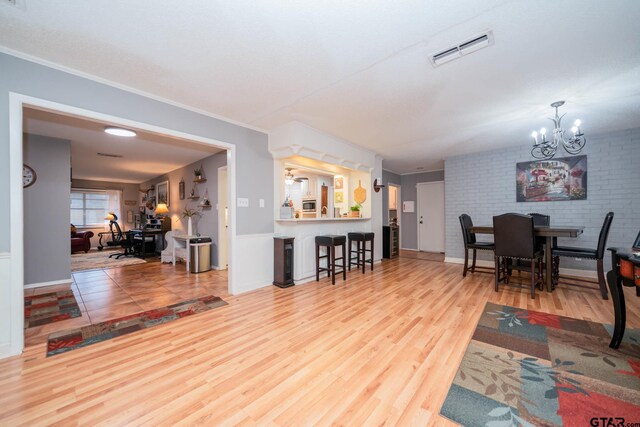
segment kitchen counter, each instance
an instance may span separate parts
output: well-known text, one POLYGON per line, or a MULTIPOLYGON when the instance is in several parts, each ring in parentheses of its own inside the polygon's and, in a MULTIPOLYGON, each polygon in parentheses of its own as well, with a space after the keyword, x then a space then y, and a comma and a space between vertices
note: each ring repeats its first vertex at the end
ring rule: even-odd
POLYGON ((347 221, 364 221, 369 220, 372 218, 367 218, 345 217, 341 217, 339 218, 303 218, 281 219, 276 219, 275 222, 295 222, 293 223, 300 222, 324 222, 347 221))

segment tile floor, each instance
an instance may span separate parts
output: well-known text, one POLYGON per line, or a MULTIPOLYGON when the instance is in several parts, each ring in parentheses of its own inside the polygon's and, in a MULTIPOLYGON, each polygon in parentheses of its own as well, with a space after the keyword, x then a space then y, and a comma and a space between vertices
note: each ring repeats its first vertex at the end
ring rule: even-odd
POLYGON ((25 346, 46 343, 48 335, 53 332, 79 327, 172 304, 189 299, 209 295, 215 295, 224 298, 228 296, 227 281, 227 271, 212 271, 196 274, 187 272, 183 263, 178 263, 175 267, 171 264, 161 264, 158 258, 148 258, 146 264, 76 272, 72 273, 73 283, 65 285, 44 287, 25 290, 25 295, 34 295, 68 289, 73 291, 82 313, 80 317, 31 328, 25 329, 25 346))

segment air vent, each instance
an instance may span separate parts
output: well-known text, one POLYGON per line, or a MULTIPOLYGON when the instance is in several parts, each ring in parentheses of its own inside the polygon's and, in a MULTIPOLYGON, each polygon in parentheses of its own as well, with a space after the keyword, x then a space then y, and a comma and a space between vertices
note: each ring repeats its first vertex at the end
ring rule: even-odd
POLYGON ((476 51, 494 44, 494 40, 492 31, 488 31, 487 33, 474 37, 447 49, 441 51, 435 54, 431 55, 430 59, 434 67, 438 66, 476 51))
POLYGON ((123 158, 123 155, 112 154, 106 153, 100 153, 100 152, 96 154, 99 156, 115 158, 123 158))

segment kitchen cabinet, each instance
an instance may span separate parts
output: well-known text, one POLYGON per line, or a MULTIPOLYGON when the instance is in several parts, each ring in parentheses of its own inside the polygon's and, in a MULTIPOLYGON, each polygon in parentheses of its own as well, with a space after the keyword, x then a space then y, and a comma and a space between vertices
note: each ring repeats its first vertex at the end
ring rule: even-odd
POLYGON ((317 199, 317 178, 313 176, 309 176, 308 179, 301 182, 302 186, 302 195, 303 199, 317 199))

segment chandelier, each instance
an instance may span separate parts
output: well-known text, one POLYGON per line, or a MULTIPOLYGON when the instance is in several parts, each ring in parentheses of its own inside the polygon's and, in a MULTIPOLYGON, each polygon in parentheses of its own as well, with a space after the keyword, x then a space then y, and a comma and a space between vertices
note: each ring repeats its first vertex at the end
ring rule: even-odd
POLYGON ((543 159, 547 160, 554 157, 559 147, 562 146, 567 153, 574 155, 579 154, 586 144, 586 139, 580 129, 581 121, 575 120, 574 125, 571 129, 573 136, 569 138, 565 138, 565 131, 561 125, 561 121, 566 113, 561 116, 558 113, 558 108, 564 105, 565 101, 558 101, 551 104, 551 107, 555 108, 555 118, 549 118, 554 124, 553 135, 551 141, 546 138, 547 131, 544 127, 538 132, 534 131, 530 134, 533 139, 533 147, 531 151, 532 156, 538 159, 543 159))

